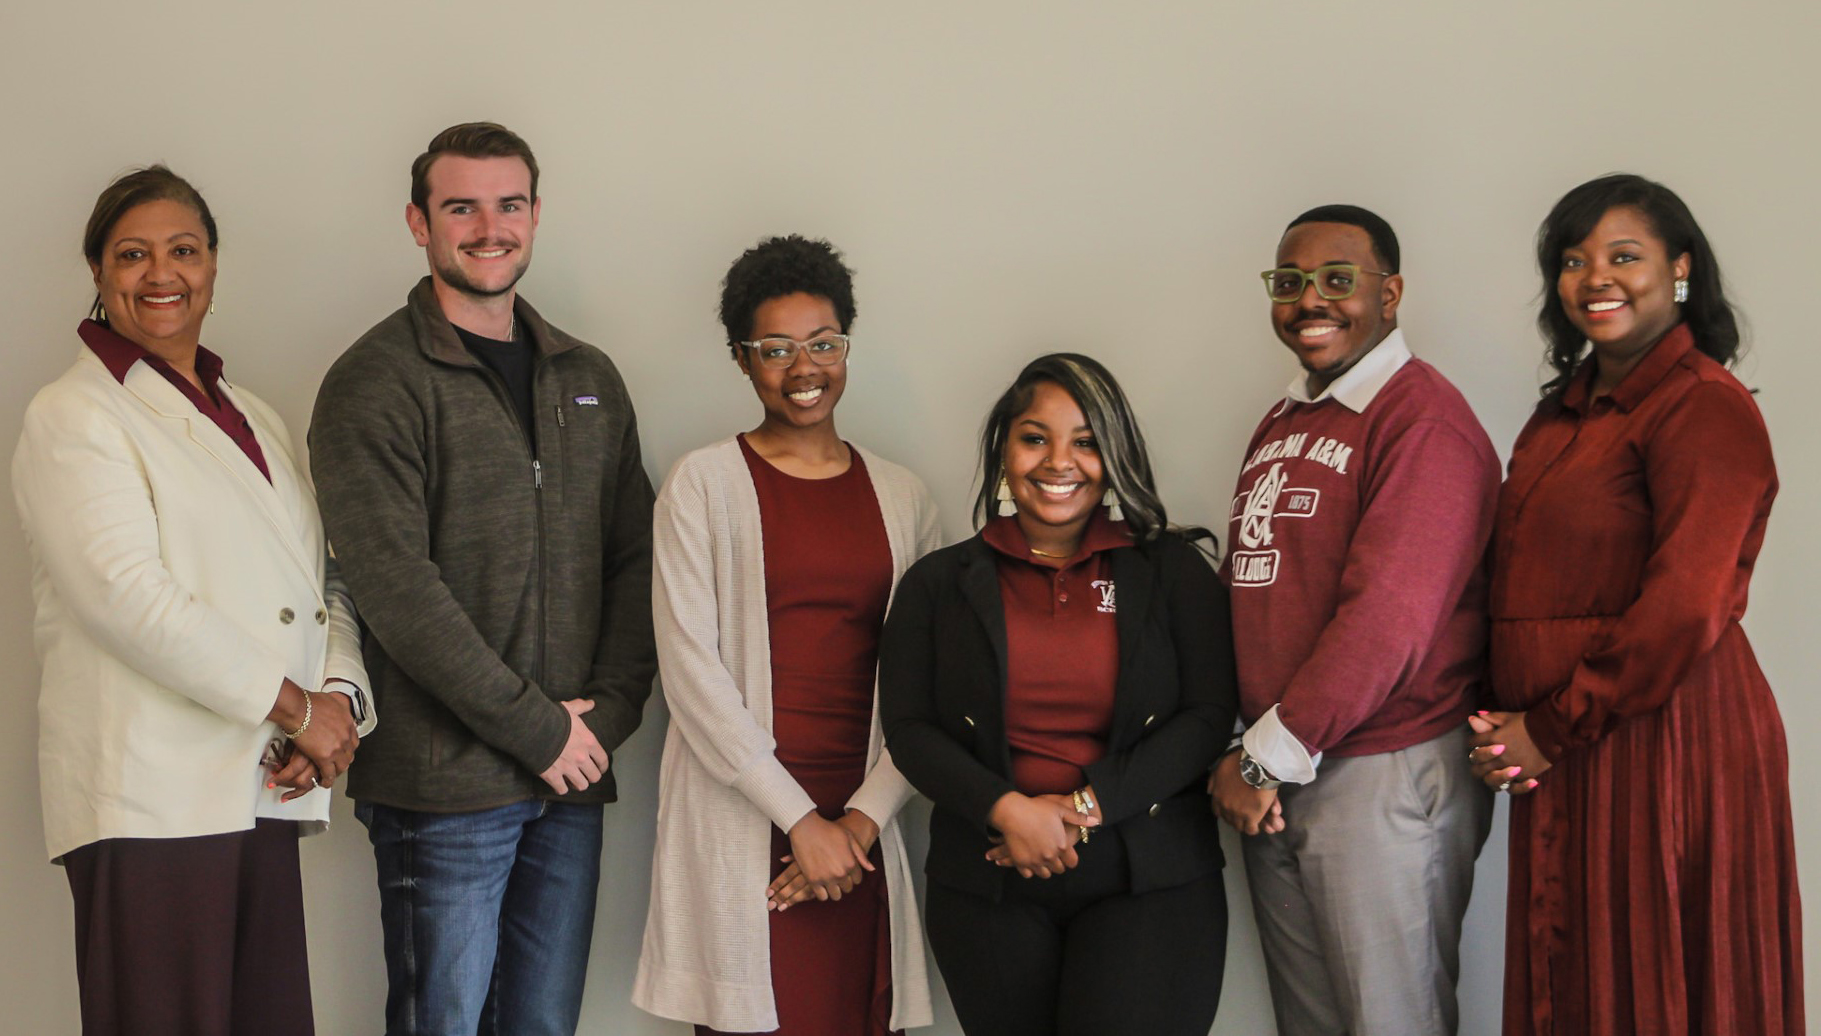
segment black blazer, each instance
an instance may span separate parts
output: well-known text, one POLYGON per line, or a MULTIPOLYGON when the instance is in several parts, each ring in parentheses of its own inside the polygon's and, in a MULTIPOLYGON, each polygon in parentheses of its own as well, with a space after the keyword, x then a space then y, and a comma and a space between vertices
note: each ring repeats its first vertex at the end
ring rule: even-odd
MULTIPOLYGON (((1180 884, 1223 866, 1218 833, 1205 790, 1206 772, 1230 740, 1238 707, 1227 593, 1205 556, 1178 535, 1167 532, 1152 542, 1111 551, 1120 660, 1107 756, 1085 769, 1108 827, 1116 829, 1127 844, 1134 894, 1180 884)), ((1005 621, 993 549, 978 535, 922 558, 906 573, 896 590, 880 644, 880 719, 897 770, 935 803, 926 871, 932 882, 997 899, 1009 871, 986 861, 991 806, 1014 787, 1004 717, 1007 648, 1005 621)))

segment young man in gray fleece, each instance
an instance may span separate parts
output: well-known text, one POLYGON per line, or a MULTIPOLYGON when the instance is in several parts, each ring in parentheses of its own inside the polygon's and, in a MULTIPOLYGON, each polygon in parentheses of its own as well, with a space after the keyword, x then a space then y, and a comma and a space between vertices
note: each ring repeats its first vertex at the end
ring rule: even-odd
POLYGON ((388 972, 387 1031, 394 1034, 574 1034, 591 941, 605 804, 617 798, 609 754, 637 728, 656 668, 650 611, 651 485, 642 466, 634 411, 615 366, 602 352, 546 323, 514 290, 529 264, 540 209, 536 160, 522 139, 495 123, 471 123, 442 131, 414 164, 407 224, 431 266, 402 307, 362 336, 330 369, 317 400, 310 433, 312 468, 326 529, 369 635, 363 648, 376 703, 387 719, 365 742, 347 785, 375 848, 388 972))

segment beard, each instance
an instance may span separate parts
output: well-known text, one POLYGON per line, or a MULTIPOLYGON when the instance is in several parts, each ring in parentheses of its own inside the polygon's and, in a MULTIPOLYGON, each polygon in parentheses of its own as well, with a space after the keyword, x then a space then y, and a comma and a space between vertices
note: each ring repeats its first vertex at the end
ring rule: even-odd
MULTIPOLYGON (((520 259, 511 269, 503 284, 496 287, 476 283, 459 264, 460 249, 448 257, 438 256, 432 261, 433 270, 439 280, 447 286, 472 297, 481 299, 494 298, 510 293, 529 268, 530 256, 528 249, 519 248, 520 259)), ((492 244, 496 247, 504 247, 498 244, 484 242, 461 246, 461 248, 484 248, 492 244)))

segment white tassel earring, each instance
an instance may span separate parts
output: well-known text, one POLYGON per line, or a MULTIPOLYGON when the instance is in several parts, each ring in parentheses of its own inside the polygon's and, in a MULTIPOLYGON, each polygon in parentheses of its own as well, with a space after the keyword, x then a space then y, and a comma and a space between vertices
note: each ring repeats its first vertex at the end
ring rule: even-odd
POLYGON ((1677 303, 1687 303, 1689 296, 1689 283, 1687 279, 1677 279, 1674 283, 1674 301, 1677 303))
POLYGON ((1118 496, 1110 486, 1105 492, 1102 503, 1108 508, 1108 519, 1115 522, 1122 521, 1124 517, 1118 496))
POLYGON ((997 510, 998 516, 1011 516, 1016 514, 1017 509, 1007 480, 1002 474, 995 498, 999 501, 997 510))

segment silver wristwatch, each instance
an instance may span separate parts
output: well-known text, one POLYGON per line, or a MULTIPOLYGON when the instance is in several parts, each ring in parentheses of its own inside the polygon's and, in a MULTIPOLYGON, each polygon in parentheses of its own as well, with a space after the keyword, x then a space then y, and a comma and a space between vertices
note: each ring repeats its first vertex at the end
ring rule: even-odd
POLYGON ((1239 773, 1243 780, 1254 789, 1263 790, 1275 789, 1283 783, 1271 775, 1266 768, 1242 748, 1239 765, 1239 773))

